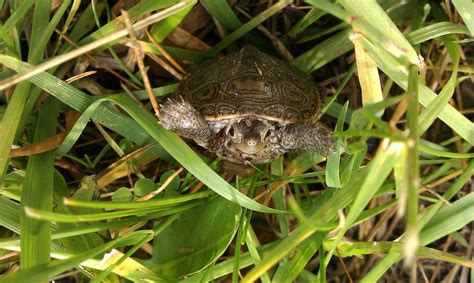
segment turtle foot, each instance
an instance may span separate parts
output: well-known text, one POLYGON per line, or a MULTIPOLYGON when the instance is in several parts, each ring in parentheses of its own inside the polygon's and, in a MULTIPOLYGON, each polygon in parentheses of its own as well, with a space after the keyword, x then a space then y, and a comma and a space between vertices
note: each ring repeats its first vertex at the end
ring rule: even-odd
POLYGON ((295 151, 302 150, 318 152, 320 154, 326 157, 335 152, 335 143, 330 130, 324 125, 320 123, 314 124, 295 124, 286 126, 280 133, 280 137, 282 145, 285 149, 295 151))
POLYGON ((181 136, 195 140, 199 145, 205 145, 211 136, 211 132, 208 123, 204 120, 196 109, 188 102, 180 98, 178 99, 168 99, 164 104, 160 105, 160 109, 159 120, 162 126, 176 133, 181 136))

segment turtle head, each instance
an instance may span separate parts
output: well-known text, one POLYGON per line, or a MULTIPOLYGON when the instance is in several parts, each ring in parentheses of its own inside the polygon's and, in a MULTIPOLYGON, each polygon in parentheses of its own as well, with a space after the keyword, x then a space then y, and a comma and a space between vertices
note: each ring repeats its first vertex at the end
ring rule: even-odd
POLYGON ((270 141, 269 139, 273 132, 273 127, 267 123, 256 119, 244 119, 231 123, 227 128, 227 140, 229 145, 231 145, 240 151, 246 154, 254 154, 259 152, 265 149, 270 141))

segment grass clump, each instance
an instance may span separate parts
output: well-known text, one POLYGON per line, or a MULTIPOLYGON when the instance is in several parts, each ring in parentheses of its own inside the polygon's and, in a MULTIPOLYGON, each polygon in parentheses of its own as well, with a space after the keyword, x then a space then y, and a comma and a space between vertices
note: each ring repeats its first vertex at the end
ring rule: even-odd
POLYGON ((242 1, 143 1, 126 6, 99 1, 90 2, 0 1, 3 23, 0 27, 0 88, 2 92, 0 135, 0 206, 2 282, 37 282, 56 279, 99 282, 107 280, 182 282, 211 281, 260 282, 360 282, 422 280, 426 282, 473 280, 472 225, 474 218, 474 195, 468 184, 474 171, 474 139, 472 77, 472 2, 464 0, 432 2, 364 1, 242 1), (313 152, 290 154, 264 165, 235 168, 206 151, 159 126, 152 111, 159 111, 158 103, 177 90, 180 80, 200 62, 238 50, 247 43, 289 62, 309 75, 324 91, 325 101, 320 118, 333 127, 338 151, 327 160, 313 152))

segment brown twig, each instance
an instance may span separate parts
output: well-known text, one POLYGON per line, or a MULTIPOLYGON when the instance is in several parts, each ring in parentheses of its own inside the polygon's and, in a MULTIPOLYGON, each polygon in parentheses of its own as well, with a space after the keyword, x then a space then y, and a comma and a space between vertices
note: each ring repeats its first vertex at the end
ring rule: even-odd
POLYGON ((126 11, 122 10, 122 14, 124 22, 128 31, 136 58, 139 69, 142 76, 143 83, 147 94, 157 117, 159 117, 159 106, 157 101, 153 94, 148 75, 143 61, 144 53, 142 48, 137 39, 135 31, 133 27, 126 11))
POLYGON ((166 59, 179 71, 184 75, 188 74, 187 73, 174 59, 161 45, 157 42, 149 32, 148 29, 145 29, 145 32, 148 38, 155 46, 166 59))
POLYGON ((156 190, 148 194, 137 199, 137 201, 146 201, 153 198, 154 197, 164 190, 170 184, 174 178, 180 174, 183 170, 183 168, 181 167, 165 180, 161 186, 156 190))

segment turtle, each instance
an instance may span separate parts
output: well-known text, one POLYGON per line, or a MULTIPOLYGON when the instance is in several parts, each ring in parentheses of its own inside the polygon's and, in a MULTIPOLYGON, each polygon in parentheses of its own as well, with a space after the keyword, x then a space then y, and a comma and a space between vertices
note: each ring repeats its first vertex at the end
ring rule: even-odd
POLYGON ((238 51, 222 57, 204 62, 182 80, 174 98, 169 98, 161 105, 158 117, 162 126, 183 137, 194 140, 197 144, 215 153, 224 159, 236 163, 247 163, 260 164, 269 162, 289 151, 315 151, 326 157, 334 152, 335 148, 331 130, 321 122, 313 122, 321 107, 321 99, 317 87, 310 78, 296 68, 285 62, 258 50, 255 46, 249 45, 238 51))

